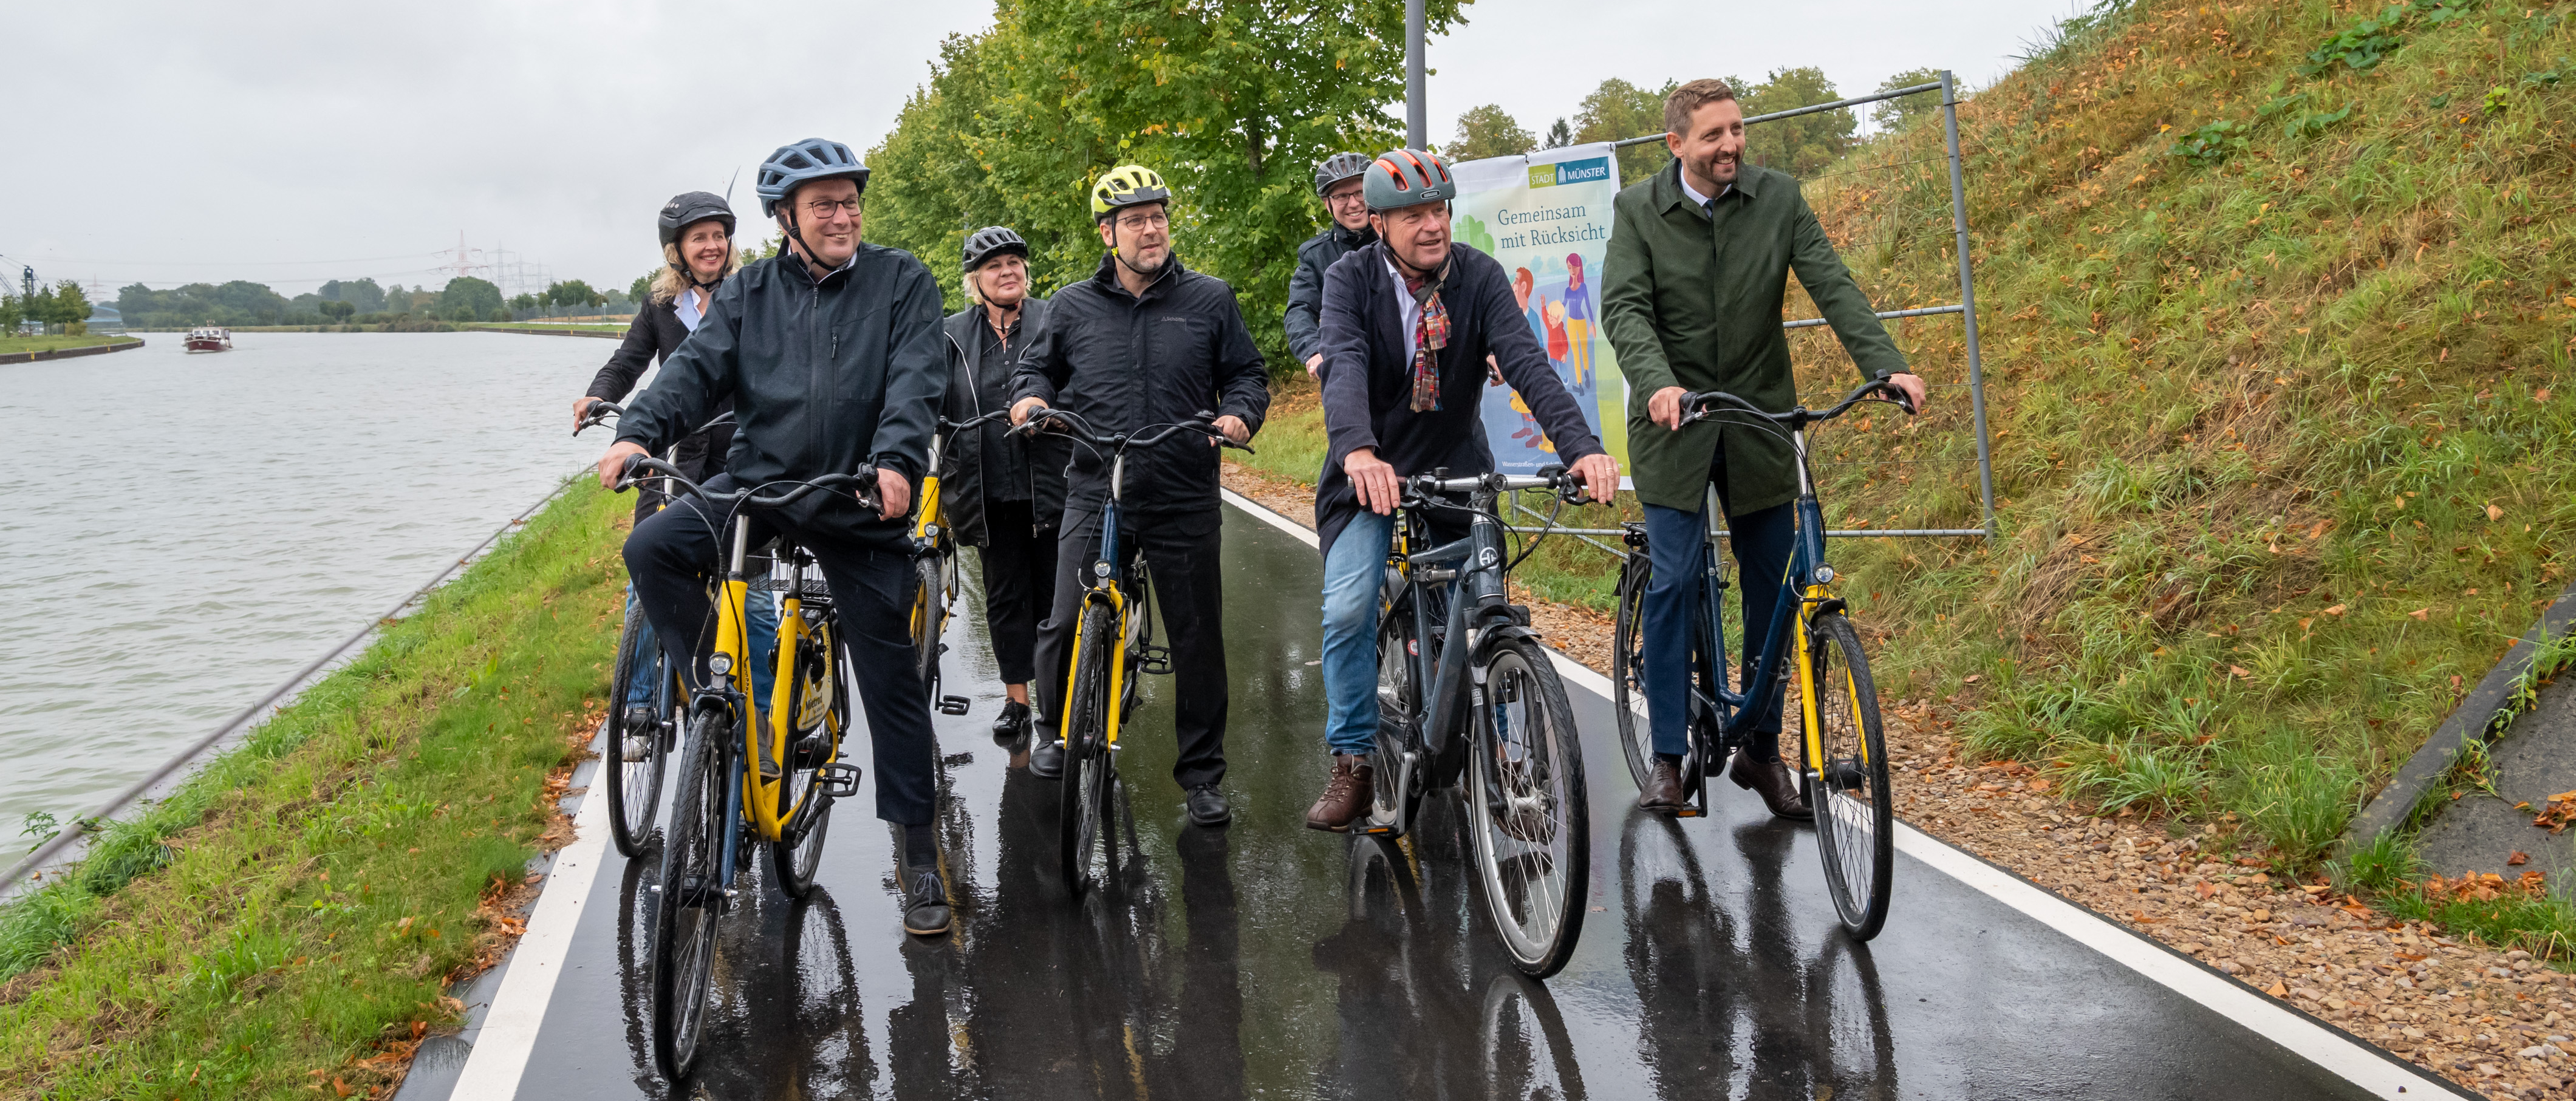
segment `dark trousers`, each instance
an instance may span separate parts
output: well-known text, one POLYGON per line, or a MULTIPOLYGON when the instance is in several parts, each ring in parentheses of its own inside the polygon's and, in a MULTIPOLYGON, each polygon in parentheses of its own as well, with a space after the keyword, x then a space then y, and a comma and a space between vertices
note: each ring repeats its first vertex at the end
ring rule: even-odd
MULTIPOLYGON (((1151 577, 1154 601, 1171 651, 1178 755, 1173 776, 1185 788, 1217 783, 1225 773, 1223 738, 1228 706, 1228 682, 1222 634, 1220 540, 1221 510, 1212 507, 1204 512, 1124 513, 1120 539, 1122 560, 1141 545, 1151 577)), ((1078 610, 1100 548, 1100 514, 1069 505, 1062 524, 1050 616, 1039 632, 1035 655, 1039 675, 1034 682, 1038 710, 1059 727, 1078 610)))
MULTIPOLYGON (((1676 756, 1684 753, 1695 629, 1702 606, 1707 556, 1701 510, 1686 511, 1648 504, 1645 509, 1652 573, 1644 598, 1643 635, 1645 686, 1654 753, 1676 756)), ((1727 541, 1739 567, 1734 583, 1740 594, 1747 634, 1740 657, 1742 682, 1747 686, 1780 594, 1794 543, 1794 501, 1741 515, 1726 511, 1727 541)), ((1754 721, 1749 753, 1756 762, 1777 761, 1783 681, 1779 681, 1754 721)), ((1725 481, 1721 449, 1719 464, 1712 472, 1724 511, 1725 481)))
POLYGON ((988 544, 978 548, 985 592, 986 620, 1001 680, 1006 684, 1028 684, 1034 680, 1037 627, 1042 616, 1052 608, 1056 589, 1058 534, 1053 527, 1037 530, 1031 501, 986 501, 985 520, 988 544))
MULTIPOLYGON (((933 821, 935 747, 926 686, 916 674, 908 624, 915 579, 908 550, 855 546, 830 538, 809 539, 773 514, 754 514, 751 538, 755 546, 780 530, 813 554, 825 577, 837 612, 848 666, 856 682, 873 751, 879 819, 903 825, 926 825, 933 821)), ((623 551, 640 603, 668 651, 693 685, 706 682, 702 658, 714 644, 708 585, 723 567, 720 516, 694 498, 683 498, 637 524, 623 551)), ((712 492, 735 489, 731 475, 719 475, 706 484, 712 492)))

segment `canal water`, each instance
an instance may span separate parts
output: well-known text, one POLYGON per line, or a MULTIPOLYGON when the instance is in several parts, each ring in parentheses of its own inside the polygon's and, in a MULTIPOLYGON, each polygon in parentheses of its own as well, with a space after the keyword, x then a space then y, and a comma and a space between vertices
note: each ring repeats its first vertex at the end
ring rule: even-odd
POLYGON ((30 813, 82 814, 265 692, 411 590, 607 447, 602 431, 570 437, 570 403, 615 346, 606 340, 473 333, 381 334, 243 333, 230 353, 187 355, 177 334, 149 334, 146 348, 92 357, 0 366, 0 432, 18 461, 0 503, 0 780, 0 852, 19 852, 36 839, 15 840, 30 813))

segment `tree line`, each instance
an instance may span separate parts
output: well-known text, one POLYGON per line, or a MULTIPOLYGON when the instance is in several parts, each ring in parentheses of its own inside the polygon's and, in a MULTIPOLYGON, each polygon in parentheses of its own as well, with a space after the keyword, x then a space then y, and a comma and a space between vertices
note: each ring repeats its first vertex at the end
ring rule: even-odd
POLYGON ((61 326, 68 332, 82 332, 94 309, 84 289, 76 282, 65 278, 51 287, 40 287, 31 295, 0 292, 0 334, 15 333, 23 324, 32 323, 42 326, 61 326))
MULTIPOLYGON (((1609 78, 1581 100, 1572 116, 1556 118, 1537 138, 1498 104, 1480 105, 1460 114, 1453 139, 1444 150, 1461 160, 1524 154, 1543 148, 1623 140, 1664 133, 1663 102, 1679 83, 1672 80, 1651 91, 1619 78, 1609 78)), ((1748 140, 1747 160, 1802 178, 1817 174, 1857 143, 1858 117, 1854 109, 1841 109, 1764 123, 1748 140)), ((1818 67, 1773 69, 1761 83, 1723 77, 1735 91, 1747 117, 1842 99, 1843 95, 1818 67)), ((1898 130, 1939 109, 1936 95, 1920 94, 1869 104, 1871 121, 1884 131, 1898 130)), ((1634 183, 1661 169, 1671 156, 1663 144, 1651 142, 1619 150, 1622 183, 1634 183)), ((1881 92, 1939 81, 1939 70, 1925 68, 1894 74, 1876 88, 1881 92)))
POLYGON ((374 279, 330 280, 314 291, 288 298, 264 284, 239 279, 221 284, 195 283, 159 291, 138 282, 121 288, 116 304, 127 326, 137 328, 350 324, 373 325, 431 321, 486 322, 519 320, 577 307, 631 313, 636 296, 623 292, 600 292, 579 279, 554 282, 542 292, 523 293, 505 300, 495 283, 476 277, 462 275, 439 287, 380 286, 374 279))

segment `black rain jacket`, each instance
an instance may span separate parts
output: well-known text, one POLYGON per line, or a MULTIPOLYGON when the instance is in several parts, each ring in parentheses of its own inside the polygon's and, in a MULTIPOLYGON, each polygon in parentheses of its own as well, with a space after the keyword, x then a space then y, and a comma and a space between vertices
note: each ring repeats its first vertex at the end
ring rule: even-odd
POLYGON ((1328 435, 1328 453, 1317 483, 1316 517, 1321 546, 1325 551, 1361 506, 1342 462, 1353 449, 1370 446, 1401 478, 1447 467, 1453 477, 1480 474, 1495 469, 1481 414, 1487 354, 1524 403, 1565 465, 1603 450, 1576 401, 1545 356, 1498 262, 1470 245, 1451 244, 1451 270, 1439 294, 1450 319, 1450 335, 1436 356, 1439 368, 1439 409, 1417 412, 1410 409, 1412 350, 1403 339, 1399 308, 1411 309, 1412 298, 1388 269, 1381 246, 1358 249, 1333 266, 1326 283, 1322 401, 1328 435))
MULTIPOLYGON (((1031 438, 1012 433, 1006 418, 954 436, 941 459, 941 513, 960 544, 982 547, 991 545, 987 501, 1030 500, 1037 531, 1055 531, 1063 514, 1071 440, 1057 434, 1031 438)), ((1015 337, 1005 358, 985 363, 987 308, 976 303, 942 322, 950 370, 942 416, 957 423, 1009 405, 1016 361, 1046 317, 1048 299, 1032 296, 1022 302, 1015 337)))
POLYGON ((1320 325, 1326 271, 1344 255, 1373 243, 1377 238, 1373 229, 1347 230, 1335 224, 1299 245, 1297 265, 1290 284, 1284 323, 1289 350, 1301 369, 1310 357, 1325 350, 1320 325))
MULTIPOLYGON (((1116 258, 1105 253, 1093 278, 1061 289, 1051 300, 1045 326, 1032 335, 1015 374, 1013 403, 1032 396, 1084 417, 1099 433, 1112 434, 1190 419, 1203 411, 1238 417, 1257 434, 1270 401, 1265 361, 1253 342, 1232 288, 1223 280, 1186 269, 1174 255, 1140 297, 1131 295, 1117 279, 1116 258)), ((1132 449, 1128 456, 1123 507, 1137 511, 1213 511, 1219 507, 1218 451, 1204 434, 1182 431, 1150 449, 1132 449)), ((1105 458, 1080 443, 1073 445, 1068 507, 1096 512, 1106 497, 1109 469, 1105 458)))
MULTIPOLYGON (((908 252, 862 243, 849 262, 818 280, 792 251, 747 266, 719 287, 699 328, 673 355, 620 422, 618 438, 658 451, 712 415, 719 402, 731 396, 739 425, 722 468, 747 485, 855 472, 867 465, 890 467, 919 482, 947 378, 939 341, 941 294, 927 269, 908 252)), ((845 495, 815 493, 788 510, 788 518, 803 528, 839 534, 862 545, 901 546, 910 536, 903 520, 882 520, 845 495)))
MULTIPOLYGON (((670 303, 648 303, 635 315, 619 347, 596 374, 585 395, 622 405, 644 373, 655 363, 667 360, 691 333, 679 317, 675 301, 670 303)), ((703 480, 711 466, 719 469, 731 442, 732 425, 725 425, 683 439, 679 444, 674 462, 693 479, 703 480)), ((730 396, 716 405, 709 419, 731 410, 730 396)))

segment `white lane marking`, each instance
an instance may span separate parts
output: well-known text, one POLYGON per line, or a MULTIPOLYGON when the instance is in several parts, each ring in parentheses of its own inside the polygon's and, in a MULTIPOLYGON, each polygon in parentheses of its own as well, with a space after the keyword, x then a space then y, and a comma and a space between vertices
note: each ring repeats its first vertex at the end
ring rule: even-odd
MULTIPOLYGON (((1905 853, 2157 983, 2224 1016, 2381 1098, 2430 1096, 2429 1080, 2378 1048, 2341 1035, 2236 982, 2186 961, 2155 943, 1900 822, 1894 844, 1905 853)), ((1320 546, 1315 532, 1231 490, 1223 490, 1224 500, 1311 546, 1320 546)), ((1550 649, 1561 675, 1607 700, 1614 698, 1609 678, 1550 649)))
MULTIPOLYGON (((574 818, 575 840, 557 853, 522 938, 511 954, 508 971, 485 1016, 450 1098, 492 1101, 515 1098, 597 873, 607 859, 606 799, 597 789, 602 777, 596 770, 574 818)), ((603 752, 600 771, 612 764, 603 752)))

